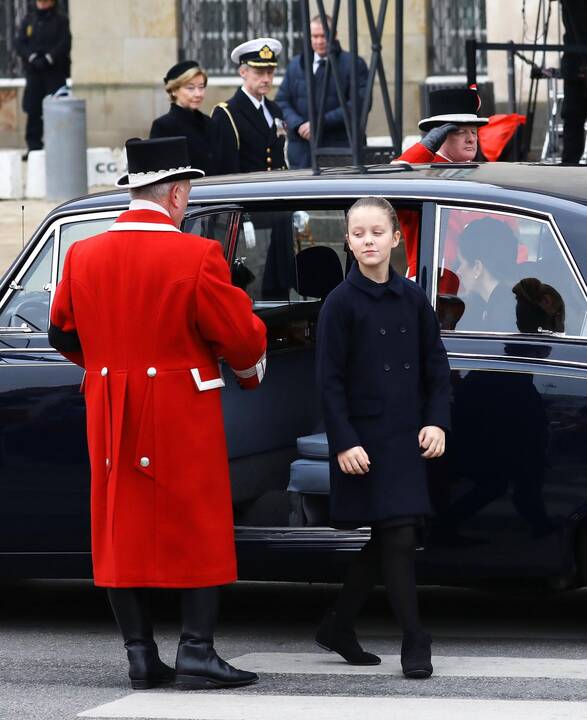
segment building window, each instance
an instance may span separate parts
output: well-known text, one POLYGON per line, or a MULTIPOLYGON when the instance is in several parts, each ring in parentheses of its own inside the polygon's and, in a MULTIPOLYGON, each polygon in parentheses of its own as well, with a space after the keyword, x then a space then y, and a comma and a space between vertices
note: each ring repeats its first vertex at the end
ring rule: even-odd
MULTIPOLYGON (((16 37, 21 24, 28 12, 32 11, 35 3, 30 0, 1 0, 0 5, 0 77, 7 78, 23 77, 22 65, 16 51, 15 46, 16 37)), ((59 4, 59 11, 68 14, 68 0, 61 0, 59 4)))
POLYGON ((283 50, 279 60, 278 72, 282 72, 292 56, 302 51, 302 24, 300 0, 181 0, 180 31, 181 42, 180 59, 196 59, 210 75, 231 75, 235 73, 235 66, 230 60, 230 51, 239 44, 255 37, 272 37, 282 42, 283 50))
MULTIPOLYGON (((430 0, 430 18, 431 38, 430 47, 430 70, 432 75, 447 75, 464 74, 466 70, 465 40, 474 36, 478 41, 487 41, 486 0, 430 0)), ((486 52, 479 52, 477 59, 478 73, 484 73, 487 69, 487 63, 486 52)))

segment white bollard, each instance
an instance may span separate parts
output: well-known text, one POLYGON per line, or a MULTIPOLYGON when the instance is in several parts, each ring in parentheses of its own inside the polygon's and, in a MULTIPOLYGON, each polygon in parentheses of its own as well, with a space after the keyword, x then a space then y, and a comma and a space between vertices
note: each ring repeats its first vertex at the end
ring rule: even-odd
POLYGON ((21 151, 6 150, 0 152, 0 199, 16 199, 22 197, 22 178, 21 155, 21 151))
POLYGON ((29 199, 44 199, 46 195, 45 157, 45 150, 35 150, 28 153, 26 184, 25 191, 25 197, 29 199))

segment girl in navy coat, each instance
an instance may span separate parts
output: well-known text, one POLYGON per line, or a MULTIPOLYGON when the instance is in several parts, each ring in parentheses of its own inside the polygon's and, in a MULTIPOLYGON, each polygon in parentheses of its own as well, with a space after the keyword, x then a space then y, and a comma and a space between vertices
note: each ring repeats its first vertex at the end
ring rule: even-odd
POLYGON ((353 562, 334 610, 324 620, 315 638, 320 646, 339 653, 351 664, 379 664, 380 658, 362 650, 353 631, 354 621, 381 572, 388 599, 403 631, 402 668, 407 677, 429 677, 432 672, 430 636, 421 629, 418 612, 414 559, 418 526, 431 511, 426 478, 426 461, 444 454, 445 432, 450 423, 450 384, 449 367, 436 316, 421 287, 392 271, 389 257, 401 238, 397 216, 392 206, 383 198, 369 197, 358 200, 347 214, 347 242, 356 259, 345 281, 330 293, 319 316, 317 346, 317 373, 330 451, 331 519, 333 526, 342 528, 371 527, 371 537, 353 562))

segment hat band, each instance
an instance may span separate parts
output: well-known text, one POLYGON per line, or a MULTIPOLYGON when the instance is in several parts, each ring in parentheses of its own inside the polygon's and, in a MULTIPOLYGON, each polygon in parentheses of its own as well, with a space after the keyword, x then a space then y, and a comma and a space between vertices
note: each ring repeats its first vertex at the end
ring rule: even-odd
POLYGON ((172 173, 181 172, 191 170, 191 165, 188 166, 155 171, 138 172, 134 173, 130 172, 128 174, 130 184, 147 178, 155 180, 159 177, 163 178, 172 173))

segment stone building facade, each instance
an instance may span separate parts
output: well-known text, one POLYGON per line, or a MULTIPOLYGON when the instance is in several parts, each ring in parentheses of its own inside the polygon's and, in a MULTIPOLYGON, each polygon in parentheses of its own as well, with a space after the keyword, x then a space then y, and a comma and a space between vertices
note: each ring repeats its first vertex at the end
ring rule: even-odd
MULTIPOLYGON (((284 22, 277 18, 272 26, 254 14, 261 5, 257 0, 208 4, 225 7, 225 16, 209 20, 205 34, 197 0, 82 0, 69 0, 69 14, 73 39, 71 83, 74 93, 87 101, 88 141, 90 146, 118 147, 130 136, 146 136, 153 118, 167 110, 167 98, 161 81, 165 71, 181 57, 198 51, 190 43, 197 33, 200 50, 212 65, 204 110, 210 111, 214 104, 229 97, 239 85, 237 73, 212 51, 236 45, 257 27, 266 32, 278 32, 291 55, 299 48, 299 28, 292 19, 293 8, 300 6, 293 0, 282 0, 284 22), (236 9, 242 13, 240 17, 230 17, 236 9)), ((463 81, 464 38, 474 31, 478 38, 499 41, 522 39, 522 0, 491 0, 491 12, 487 11, 488 0, 404 0, 404 135, 417 132, 424 83, 463 81)), ((18 78, 4 79, 0 78, 0 147, 19 147, 23 145, 24 121, 20 108, 23 81, 18 78)), ((493 81, 498 110, 505 106, 507 91, 505 56, 490 53, 481 69, 493 81)), ((393 100, 394 58, 394 1, 390 0, 384 28, 383 55, 390 95, 393 100)), ((368 129, 369 136, 388 136, 380 89, 376 85, 368 129)), ((369 63, 371 42, 364 10, 359 1, 359 50, 369 63)), ((344 48, 348 46, 346 5, 343 1, 339 26, 339 38, 344 48)), ((533 27, 538 0, 532 0, 527 6, 526 26, 533 27)), ((376 15, 380 1, 372 0, 376 15)))

